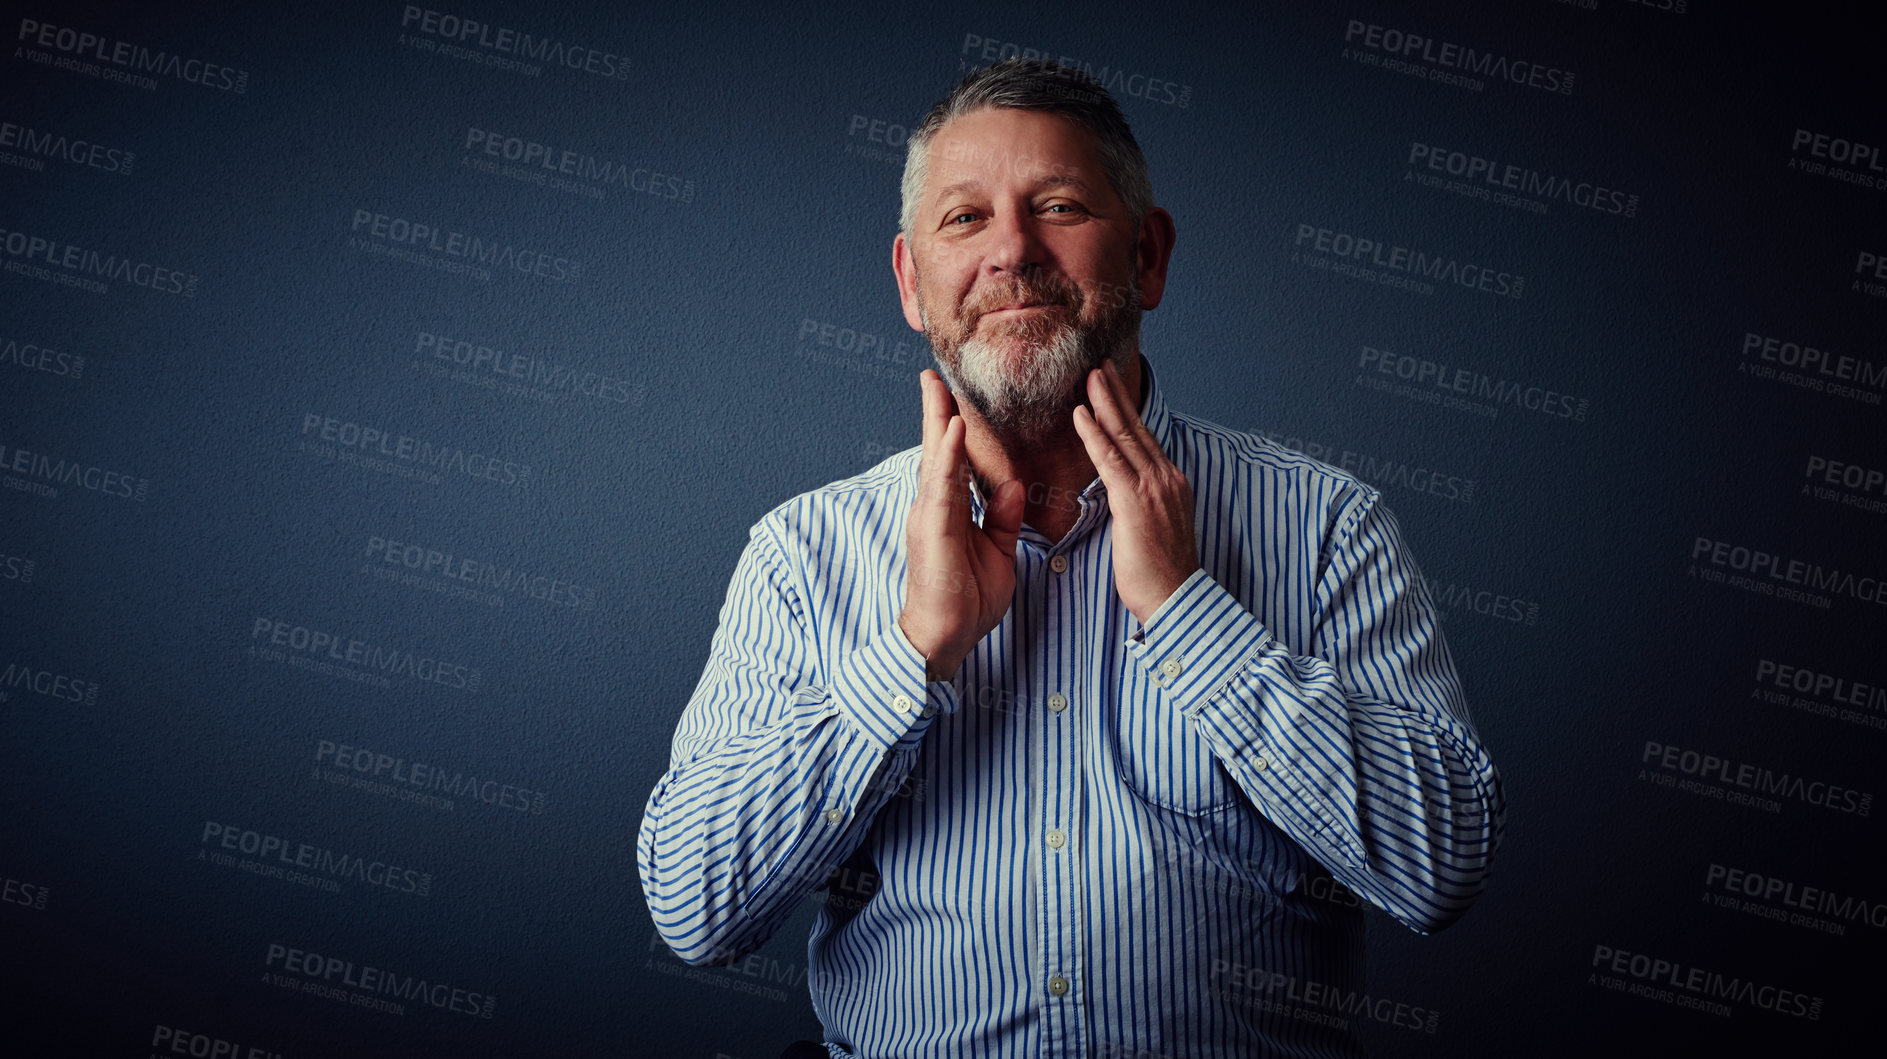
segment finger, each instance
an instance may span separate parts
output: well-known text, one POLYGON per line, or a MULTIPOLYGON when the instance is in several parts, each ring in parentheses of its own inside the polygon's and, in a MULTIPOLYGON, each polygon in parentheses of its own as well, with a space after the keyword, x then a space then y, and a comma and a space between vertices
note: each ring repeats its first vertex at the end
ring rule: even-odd
POLYGON ((1085 406, 1077 406, 1073 413, 1076 430, 1093 465, 1109 491, 1110 507, 1118 502, 1114 497, 1132 495, 1132 469, 1115 445, 1115 439, 1104 430, 1085 406))
POLYGON ((929 414, 936 406, 934 394, 930 392, 931 384, 926 381, 927 412, 926 421, 927 437, 918 469, 917 495, 912 528, 932 538, 947 534, 951 500, 949 486, 949 418, 932 425, 929 414))
POLYGON ((934 371, 927 369, 919 375, 922 406, 923 454, 928 459, 936 450, 947 424, 948 416, 943 410, 942 402, 936 391, 944 385, 934 371))
POLYGON ((948 417, 959 414, 959 407, 953 393, 935 369, 930 369, 931 373, 937 378, 937 391, 942 401, 946 422, 948 417))
POLYGON ((1018 478, 1000 484, 985 507, 985 514, 982 528, 993 546, 1004 555, 1013 556, 1024 514, 1024 498, 1026 491, 1018 478))
POLYGON ((1129 430, 1133 431, 1142 448, 1151 459, 1157 459, 1165 454, 1159 443, 1139 415, 1137 405, 1131 398, 1117 363, 1110 358, 1103 362, 1104 373, 1110 384, 1110 390, 1115 397, 1116 403, 1129 430))
POLYGON ((1122 403, 1113 391, 1104 371, 1097 369, 1089 373, 1088 391, 1092 412, 1092 418, 1105 433, 1130 473, 1137 475, 1149 467, 1151 458, 1142 448, 1139 438, 1127 422, 1122 411, 1122 403))
POLYGON ((934 484, 937 500, 935 507, 941 517, 937 527, 944 538, 958 540, 967 538, 970 524, 971 508, 969 491, 962 483, 967 465, 966 426, 961 416, 952 415, 948 420, 941 443, 938 473, 934 484))

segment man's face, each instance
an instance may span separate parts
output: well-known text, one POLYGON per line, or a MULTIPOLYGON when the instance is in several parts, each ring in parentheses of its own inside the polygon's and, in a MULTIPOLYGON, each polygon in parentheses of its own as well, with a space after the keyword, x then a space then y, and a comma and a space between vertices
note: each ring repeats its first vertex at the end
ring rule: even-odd
POLYGON ((899 261, 908 249, 911 276, 899 271, 908 319, 927 334, 945 381, 983 417, 1005 447, 1030 446, 1072 429, 1071 412, 1084 399, 1086 374, 1111 356, 1125 371, 1137 345, 1141 297, 1135 261, 1137 232, 1107 180, 1093 134, 1056 114, 1010 108, 989 108, 955 119, 930 139, 926 180, 907 245, 900 236, 899 261))

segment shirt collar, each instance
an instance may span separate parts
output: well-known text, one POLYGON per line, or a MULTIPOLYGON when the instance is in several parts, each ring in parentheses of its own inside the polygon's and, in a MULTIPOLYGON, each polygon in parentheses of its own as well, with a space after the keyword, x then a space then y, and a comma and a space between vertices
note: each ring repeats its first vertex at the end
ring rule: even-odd
MULTIPOLYGON (((1166 454, 1171 457, 1171 417, 1148 358, 1141 353, 1142 387, 1141 403, 1138 410, 1141 420, 1166 454)), ((980 524, 984 514, 984 497, 973 477, 970 485, 972 500, 972 519, 980 524)), ((1106 488, 1098 475, 1080 495, 1085 498, 1103 496, 1106 488)))

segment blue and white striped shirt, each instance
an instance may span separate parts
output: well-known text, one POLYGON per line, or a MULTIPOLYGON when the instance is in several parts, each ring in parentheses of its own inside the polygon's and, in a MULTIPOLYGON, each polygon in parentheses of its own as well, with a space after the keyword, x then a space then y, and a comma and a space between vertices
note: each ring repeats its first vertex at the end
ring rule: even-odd
POLYGON ((1419 932, 1436 931, 1462 914, 1481 890, 1501 830, 1502 798, 1494 767, 1471 724, 1428 592, 1376 491, 1338 470, 1254 436, 1169 412, 1148 369, 1141 418, 1192 485, 1201 568, 1141 626, 1114 592, 1108 500, 1098 478, 1079 496, 1080 517, 1059 543, 1022 528, 1012 609, 947 682, 926 682, 924 661, 897 626, 906 576, 905 523, 917 482, 919 447, 776 507, 755 526, 732 579, 704 672, 675 732, 671 762, 649 799, 637 843, 640 877, 659 935, 686 962, 723 965, 756 950, 810 894, 828 889, 809 941, 808 982, 832 1057, 1360 1056, 1354 1026, 1389 1009, 1420 1023, 1420 1009, 1386 1007, 1364 989, 1360 896, 1419 932))

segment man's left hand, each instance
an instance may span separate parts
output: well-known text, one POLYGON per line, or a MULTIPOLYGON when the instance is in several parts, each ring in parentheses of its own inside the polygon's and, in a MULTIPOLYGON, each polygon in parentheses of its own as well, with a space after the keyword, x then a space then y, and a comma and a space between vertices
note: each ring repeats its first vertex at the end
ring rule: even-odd
POLYGON ((1111 359, 1100 369, 1091 371, 1086 384, 1093 413, 1081 405, 1072 413, 1077 431, 1105 487, 1113 521, 1112 542, 1116 589, 1123 602, 1142 624, 1199 568, 1193 524, 1193 493, 1184 473, 1171 462, 1126 397, 1125 386, 1111 359))

